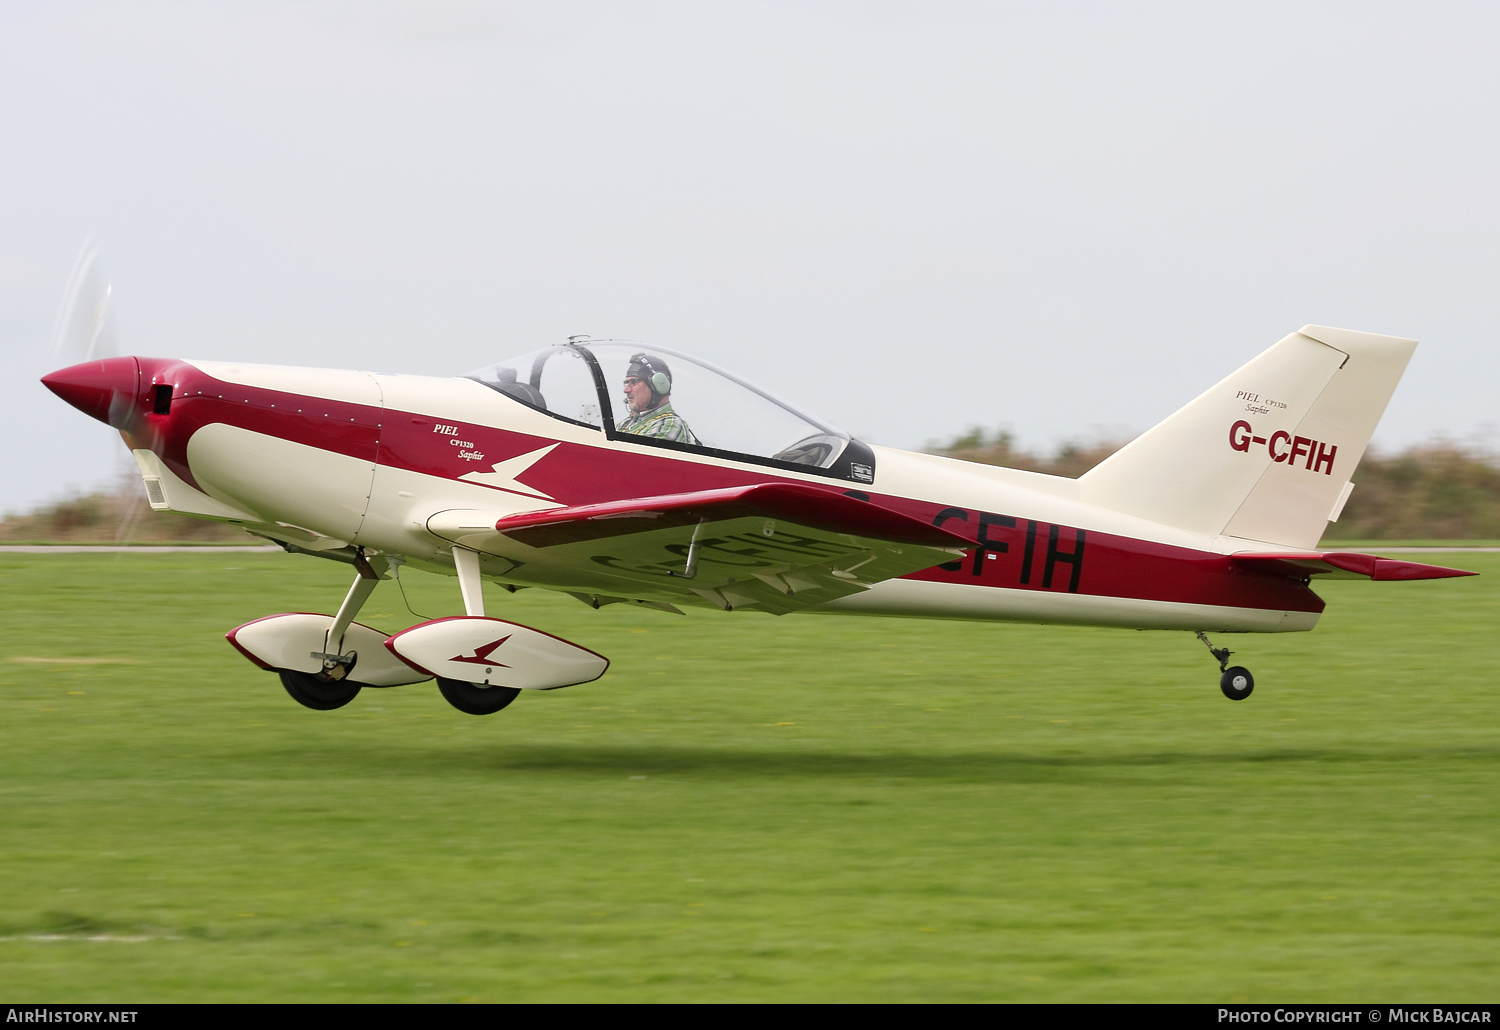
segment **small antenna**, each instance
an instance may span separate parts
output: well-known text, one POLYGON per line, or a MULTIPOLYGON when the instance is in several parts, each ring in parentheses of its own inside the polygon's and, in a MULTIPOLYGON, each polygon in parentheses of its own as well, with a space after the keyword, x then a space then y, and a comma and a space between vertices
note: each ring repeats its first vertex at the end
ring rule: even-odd
POLYGON ((586 334, 577 335, 569 336, 567 341, 569 345, 577 345, 583 342, 589 341, 592 338, 586 334))

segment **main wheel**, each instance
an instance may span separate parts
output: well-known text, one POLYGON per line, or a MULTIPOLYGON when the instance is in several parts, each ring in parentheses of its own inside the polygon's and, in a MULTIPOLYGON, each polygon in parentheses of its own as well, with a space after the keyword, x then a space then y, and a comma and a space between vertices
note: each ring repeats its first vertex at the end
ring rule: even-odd
POLYGON ((299 703, 311 709, 325 711, 337 709, 349 703, 361 691, 361 683, 346 680, 336 681, 324 681, 313 674, 290 670, 278 670, 281 681, 288 694, 299 703))
POLYGON ((455 708, 464 713, 475 715, 493 714, 505 708, 521 693, 520 689, 500 686, 490 686, 439 677, 436 682, 444 698, 455 708))
POLYGON ((1222 693, 1231 700, 1238 701, 1248 698, 1254 689, 1254 679, 1249 670, 1243 667, 1235 666, 1228 669, 1222 674, 1220 684, 1222 693))

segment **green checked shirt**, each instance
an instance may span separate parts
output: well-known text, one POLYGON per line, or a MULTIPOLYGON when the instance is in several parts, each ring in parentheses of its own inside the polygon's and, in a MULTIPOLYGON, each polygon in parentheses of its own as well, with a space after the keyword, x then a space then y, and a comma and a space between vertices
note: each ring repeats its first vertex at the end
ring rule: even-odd
POLYGON ((673 409, 670 401, 666 401, 657 407, 648 411, 628 416, 617 428, 619 432, 695 445, 699 442, 686 423, 673 409))

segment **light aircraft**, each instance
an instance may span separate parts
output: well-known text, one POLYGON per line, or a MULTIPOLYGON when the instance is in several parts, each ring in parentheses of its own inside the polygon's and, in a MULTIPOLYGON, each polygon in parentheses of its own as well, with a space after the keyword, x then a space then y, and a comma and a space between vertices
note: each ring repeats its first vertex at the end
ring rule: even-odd
POLYGON ((482 583, 561 590, 596 608, 616 602, 680 613, 678 606, 1073 624, 1196 632, 1218 663, 1225 697, 1248 698, 1255 680, 1205 634, 1311 631, 1325 605, 1310 584, 1323 579, 1416 580, 1473 573, 1316 547, 1354 488, 1350 478, 1415 347, 1414 341, 1310 324, 1289 335, 1077 480, 868 445, 712 364, 664 348, 576 337, 452 378, 126 356, 87 361, 49 374, 41 381, 68 403, 118 430, 137 460, 151 508, 236 524, 291 551, 350 564, 354 580, 336 614, 276 614, 230 630, 227 640, 309 709, 338 709, 367 687, 390 687, 433 679, 452 706, 471 715, 498 712, 525 689, 553 689, 598 679, 609 663, 602 655, 527 626, 487 616, 482 583), (374 588, 407 566, 456 576, 466 616, 431 620, 391 636, 353 621, 374 588))

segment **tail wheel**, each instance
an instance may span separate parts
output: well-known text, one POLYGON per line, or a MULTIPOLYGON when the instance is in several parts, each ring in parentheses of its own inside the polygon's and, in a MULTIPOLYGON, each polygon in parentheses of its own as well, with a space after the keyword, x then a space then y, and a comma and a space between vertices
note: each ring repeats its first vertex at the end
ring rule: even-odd
POLYGON ((1254 689, 1254 679, 1249 670, 1243 667, 1236 666, 1226 669, 1222 674, 1220 684, 1222 693, 1231 700, 1239 701, 1248 698, 1254 689))
POLYGON ((489 686, 459 680, 447 679, 439 677, 436 682, 443 696, 453 707, 466 714, 477 715, 493 714, 505 708, 521 693, 520 689, 500 686, 489 686))
POLYGON ((338 709, 349 703, 359 693, 362 684, 348 680, 336 681, 324 680, 313 674, 289 670, 278 670, 281 681, 288 694, 299 703, 308 708, 323 711, 338 709))

